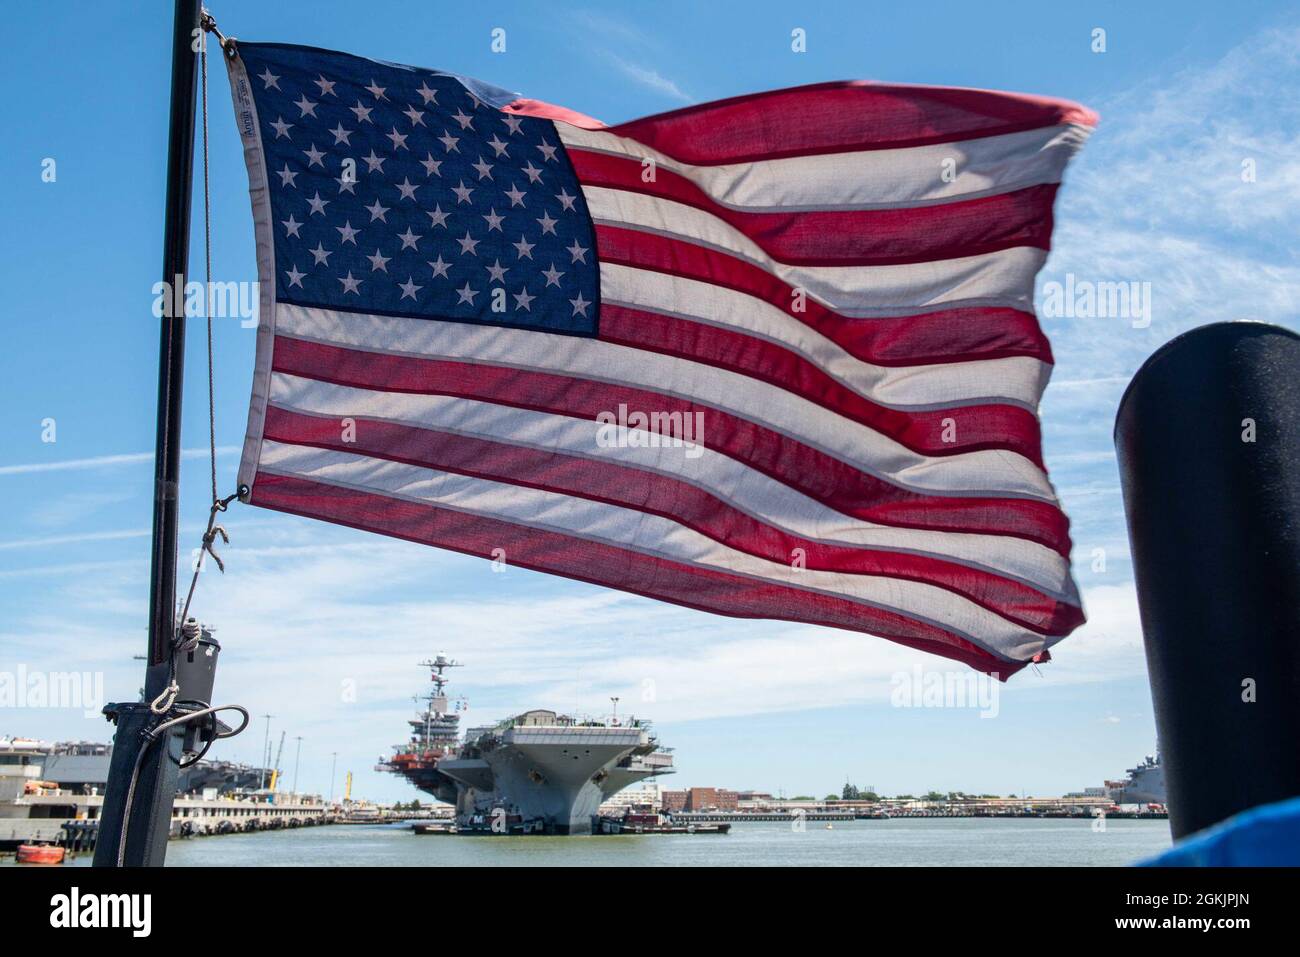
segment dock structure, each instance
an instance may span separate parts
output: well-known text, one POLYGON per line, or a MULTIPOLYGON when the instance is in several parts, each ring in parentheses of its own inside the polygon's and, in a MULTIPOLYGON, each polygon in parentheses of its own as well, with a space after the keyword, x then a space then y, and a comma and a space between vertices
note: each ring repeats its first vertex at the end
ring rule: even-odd
POLYGON ((862 815, 844 811, 808 810, 798 808, 782 811, 775 810, 753 811, 721 811, 677 812, 672 815, 672 820, 681 824, 735 822, 788 822, 802 819, 806 821, 851 821, 862 815))
POLYGON ((826 822, 886 818, 968 818, 973 817, 1046 818, 1164 818, 1168 812, 1161 806, 1118 806, 1107 797, 1085 796, 1062 798, 995 798, 928 801, 919 799, 869 801, 857 800, 818 801, 777 799, 739 802, 735 808, 673 812, 674 820, 685 822, 789 821, 798 819, 826 822))
MULTIPOLYGON (((327 804, 295 796, 277 795, 275 802, 259 800, 235 800, 219 797, 176 797, 169 834, 174 838, 312 826, 334 823, 339 810, 327 804)), ((48 842, 89 850, 95 843, 104 800, 104 795, 89 795, 58 791, 46 791, 14 799, 0 808, 0 851, 13 851, 18 845, 48 842)))

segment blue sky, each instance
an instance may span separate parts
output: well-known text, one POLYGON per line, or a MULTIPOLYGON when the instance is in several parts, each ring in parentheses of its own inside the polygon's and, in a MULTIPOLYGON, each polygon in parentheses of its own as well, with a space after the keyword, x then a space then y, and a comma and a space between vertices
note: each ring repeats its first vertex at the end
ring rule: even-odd
MULTIPOLYGON (((1116 776, 1155 742, 1110 433, 1117 397, 1144 357, 1174 334, 1211 320, 1253 318, 1295 325, 1300 272, 1293 243, 1300 206, 1300 27, 1285 3, 1252 3, 1250 15, 1216 3, 968 4, 748 3, 739 17, 721 4, 591 5, 460 5, 387 2, 270 4, 221 0, 213 9, 224 32, 244 38, 310 44, 466 74, 612 122, 748 91, 845 77, 986 87, 1071 97, 1100 111, 1102 124, 1071 169, 1057 209, 1056 247, 1040 279, 1151 282, 1152 322, 1044 317, 1058 363, 1043 405, 1047 461, 1074 525, 1076 570, 1091 622, 1059 647, 1050 666, 1020 674, 1003 688, 995 719, 972 710, 891 708, 890 676, 918 665, 945 668, 939 661, 858 635, 781 623, 726 620, 517 569, 494 575, 485 562, 242 507, 229 514, 228 575, 205 572, 194 610, 218 626, 224 649, 217 696, 275 716, 273 734, 303 735, 301 784, 325 791, 333 750, 367 796, 413 798, 405 785, 370 768, 403 734, 412 695, 425 687, 416 660, 442 649, 468 664, 455 678, 478 720, 537 705, 600 712, 611 694, 657 723, 681 770, 676 782, 825 794, 849 778, 892 793, 927 789, 1059 793, 1116 776), (807 30, 807 53, 790 52, 792 28, 807 30), (506 29, 506 53, 490 52, 492 28, 506 29), (1095 27, 1106 29, 1106 53, 1090 50, 1095 27), (1242 181, 1242 161, 1254 160, 1255 181, 1242 181)), ((0 359, 0 495, 7 506, 0 534, 0 670, 102 670, 109 699, 135 695, 145 632, 157 331, 150 309, 160 266, 170 24, 162 2, 87 15, 80 3, 43 3, 9 11, 4 78, 6 149, 0 153, 6 228, 0 272, 8 300, 0 359), (44 159, 57 161, 57 181, 41 181, 44 159), (42 442, 43 420, 55 420, 56 442, 42 442)), ((222 69, 212 62, 213 277, 222 281, 256 279, 246 178, 222 69)), ((232 488, 251 375, 253 331, 223 319, 215 330, 221 486, 232 488)), ((202 326, 191 327, 185 421, 184 550, 196 543, 207 508, 202 326)), ((109 726, 77 709, 0 709, 0 733, 106 740, 109 726)), ((262 722, 222 748, 222 756, 257 761, 262 722)), ((198 196, 193 262, 202 263, 198 196)))

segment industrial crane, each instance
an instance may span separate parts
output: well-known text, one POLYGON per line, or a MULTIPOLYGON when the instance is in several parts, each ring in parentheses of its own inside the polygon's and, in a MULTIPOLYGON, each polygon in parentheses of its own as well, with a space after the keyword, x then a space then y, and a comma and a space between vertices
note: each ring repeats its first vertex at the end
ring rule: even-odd
POLYGON ((285 731, 282 730, 275 761, 273 765, 273 769, 270 784, 270 789, 273 794, 276 792, 277 784, 281 774, 281 761, 285 738, 285 731))

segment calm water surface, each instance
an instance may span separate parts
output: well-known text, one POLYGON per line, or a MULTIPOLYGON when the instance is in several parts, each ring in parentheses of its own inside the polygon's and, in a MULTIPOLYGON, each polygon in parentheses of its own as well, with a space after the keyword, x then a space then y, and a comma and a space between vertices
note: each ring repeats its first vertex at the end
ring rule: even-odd
MULTIPOLYGON (((829 831, 822 822, 809 822, 801 833, 782 823, 757 822, 734 825, 729 835, 636 835, 585 837, 484 837, 418 836, 399 826, 332 826, 173 841, 168 851, 168 866, 318 866, 351 865, 418 866, 743 866, 784 865, 953 866, 1044 865, 1055 866, 1128 865, 1166 849, 1171 844, 1167 821, 1105 821, 1105 831, 1094 831, 1092 821, 1037 819, 897 819, 838 823, 829 831)), ((89 865, 89 856, 75 862, 89 865)))

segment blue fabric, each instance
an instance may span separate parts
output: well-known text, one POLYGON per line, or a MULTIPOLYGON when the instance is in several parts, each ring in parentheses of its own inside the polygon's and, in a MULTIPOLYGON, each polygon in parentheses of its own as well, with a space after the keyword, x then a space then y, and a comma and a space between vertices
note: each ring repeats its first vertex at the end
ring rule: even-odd
POLYGON ((277 301, 339 310, 508 326, 587 336, 595 335, 599 296, 594 230, 578 181, 552 121, 508 115, 494 108, 511 94, 440 72, 400 66, 312 48, 241 42, 239 46, 256 108, 272 209, 277 301), (345 159, 355 170, 355 182, 345 181, 345 159))
POLYGON ((1237 815, 1215 826, 1187 837, 1163 854, 1143 862, 1141 866, 1187 867, 1245 866, 1300 866, 1300 797, 1259 807, 1237 815))

